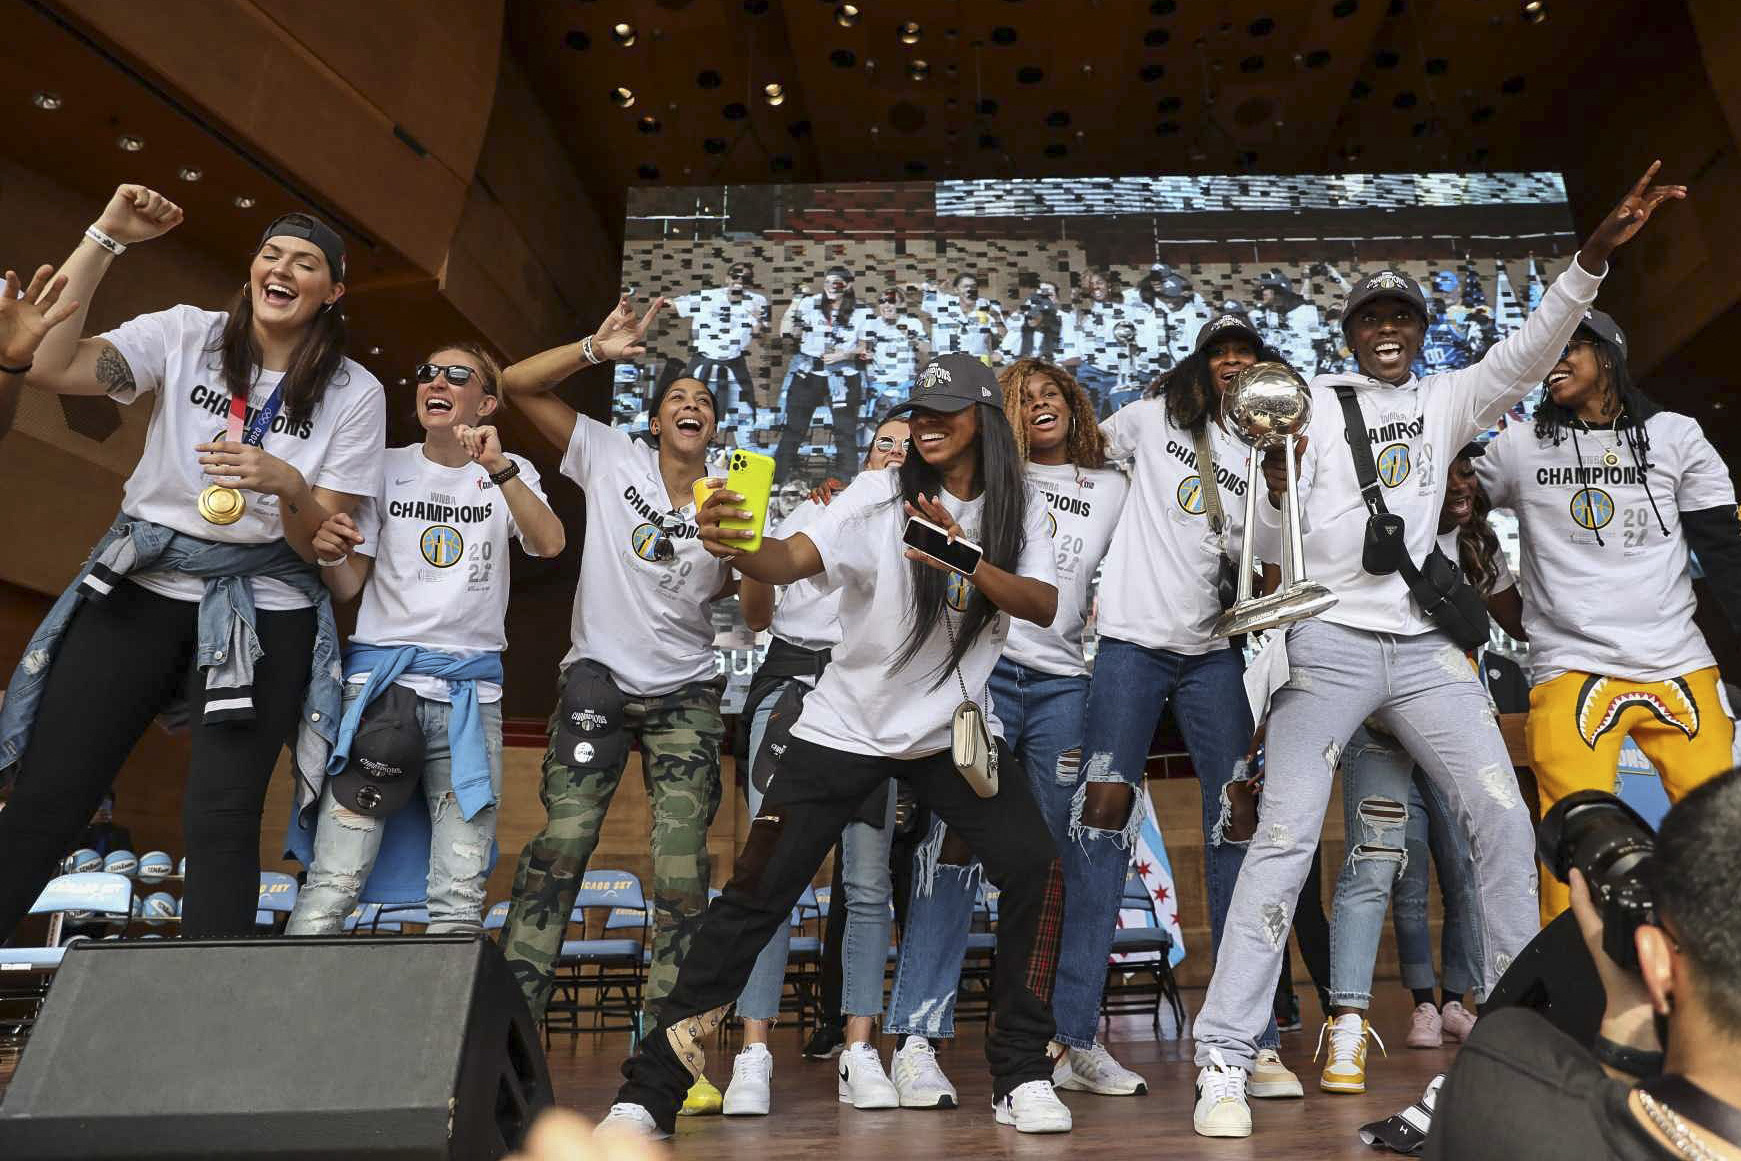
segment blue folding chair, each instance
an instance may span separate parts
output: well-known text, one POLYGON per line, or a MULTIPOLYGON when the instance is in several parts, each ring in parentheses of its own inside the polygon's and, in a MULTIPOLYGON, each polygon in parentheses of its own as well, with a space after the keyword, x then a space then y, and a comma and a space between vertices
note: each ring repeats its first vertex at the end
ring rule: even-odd
MULTIPOLYGON (((23 1011, 4 1021, 14 1034, 23 1035, 33 1025, 53 973, 59 968, 67 949, 61 940, 64 921, 99 924, 113 929, 116 935, 124 931, 133 913, 133 889, 130 880, 117 873, 95 871, 64 874, 49 882, 27 913, 50 915, 47 947, 0 947, 0 1003, 9 1008, 22 1006, 23 1011)), ((65 941, 69 944, 89 937, 80 933, 65 941)))
POLYGON ((545 1017, 546 1040, 551 1033, 565 1031, 576 1037, 582 1030, 581 1015, 591 1014, 589 1032, 626 1031, 637 1033, 647 971, 645 959, 650 949, 650 913, 640 880, 627 870, 597 869, 583 875, 569 919, 569 927, 578 928, 579 938, 563 940, 554 968, 553 993, 545 1017), (618 912, 639 914, 638 923, 620 917, 613 927, 612 914, 618 912), (608 935, 609 930, 621 931, 636 928, 635 937, 608 935), (597 934, 589 937, 589 924, 597 934))
POLYGON ((298 886, 294 877, 281 872, 261 871, 255 922, 257 929, 282 933, 295 904, 298 893, 298 886))
POLYGON ((1112 1015, 1148 1013, 1157 1037, 1161 1031, 1160 1016, 1163 1003, 1169 1008, 1180 1036, 1185 1032, 1187 1012, 1171 966, 1172 937, 1163 925, 1149 890, 1133 866, 1128 869, 1121 898, 1122 925, 1114 931, 1111 953, 1143 957, 1121 961, 1109 959, 1101 1006, 1101 1019, 1109 1021, 1112 1015), (1134 921, 1129 912, 1141 913, 1134 921))
POLYGON ((482 926, 485 932, 503 931, 512 902, 504 900, 493 905, 486 911, 482 926))

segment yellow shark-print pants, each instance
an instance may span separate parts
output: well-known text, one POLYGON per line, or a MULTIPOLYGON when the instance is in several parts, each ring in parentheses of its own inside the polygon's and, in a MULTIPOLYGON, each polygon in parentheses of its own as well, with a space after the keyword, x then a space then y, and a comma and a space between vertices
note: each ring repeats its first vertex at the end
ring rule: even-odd
MULTIPOLYGON (((1676 801, 1706 780, 1731 767, 1734 726, 1718 693, 1719 669, 1708 667, 1662 681, 1642 682, 1581 672, 1569 672, 1531 688, 1527 736, 1531 764, 1538 783, 1542 813, 1566 795, 1585 789, 1615 790, 1622 741, 1630 735, 1658 772, 1670 801, 1676 801)), ((1569 906, 1568 889, 1543 867, 1540 877, 1540 904, 1544 924, 1569 906)))

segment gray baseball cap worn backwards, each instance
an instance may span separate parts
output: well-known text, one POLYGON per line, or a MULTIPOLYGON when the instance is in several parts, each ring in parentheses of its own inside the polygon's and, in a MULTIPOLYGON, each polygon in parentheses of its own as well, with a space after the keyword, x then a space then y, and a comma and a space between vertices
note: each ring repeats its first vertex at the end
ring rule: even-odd
POLYGON ((910 398, 890 411, 890 418, 920 409, 946 413, 958 412, 974 404, 983 404, 1003 410, 1003 394, 1001 386, 991 369, 973 355, 953 353, 937 357, 926 365, 910 398))

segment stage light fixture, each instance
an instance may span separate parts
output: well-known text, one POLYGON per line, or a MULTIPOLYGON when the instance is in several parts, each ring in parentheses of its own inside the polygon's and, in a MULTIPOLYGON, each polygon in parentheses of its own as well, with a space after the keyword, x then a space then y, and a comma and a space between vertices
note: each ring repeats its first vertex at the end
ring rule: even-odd
POLYGON ((1527 0, 1522 7, 1522 16, 1528 23, 1542 23, 1547 17, 1547 13, 1544 0, 1527 0))
POLYGON ((927 78, 929 74, 929 67, 928 62, 922 59, 916 59, 909 63, 908 70, 909 76, 916 81, 921 81, 927 78))
POLYGON ((910 45, 918 43, 921 37, 922 27, 915 22, 910 21, 902 24, 899 33, 899 37, 902 43, 910 45))
POLYGON ((203 172, 198 166, 182 166, 178 171, 178 176, 180 180, 191 183, 200 181, 203 177, 203 172))
POLYGON ((236 195, 233 200, 233 204, 236 208, 245 210, 253 208, 256 204, 256 200, 252 197, 247 195, 236 195))
POLYGON ((857 5, 844 3, 837 6, 835 10, 835 19, 837 24, 844 28, 851 28, 858 23, 861 13, 857 5))
POLYGON ((36 108, 46 111, 54 111, 62 108, 63 102, 59 94, 48 91, 36 91, 32 97, 32 103, 36 108))
POLYGON ((636 43, 637 34, 633 25, 626 23, 617 23, 612 28, 611 33, 613 41, 621 47, 629 47, 636 43))
POLYGON ((764 86, 764 92, 767 103, 771 106, 779 106, 785 101, 786 95, 783 85, 777 82, 771 82, 764 86))
POLYGON ((123 134, 117 140, 117 146, 124 152, 134 153, 142 151, 145 147, 145 140, 140 136, 133 134, 123 134))
POLYGON ((623 86, 618 86, 611 91, 610 98, 617 107, 626 109, 633 106, 636 98, 632 90, 623 86))
POLYGON ((368 354, 373 357, 378 357, 383 353, 383 349, 379 346, 371 346, 368 351, 368 354))
POLYGON ((658 118, 651 115, 645 115, 639 119, 637 126, 640 133, 647 134, 658 134, 662 128, 662 124, 658 118))

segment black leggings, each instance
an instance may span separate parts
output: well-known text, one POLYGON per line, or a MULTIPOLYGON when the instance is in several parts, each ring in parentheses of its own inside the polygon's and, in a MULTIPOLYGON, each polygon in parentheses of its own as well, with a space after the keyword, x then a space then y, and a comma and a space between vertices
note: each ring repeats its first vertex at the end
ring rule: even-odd
POLYGON ((192 757, 183 799, 183 836, 189 872, 182 891, 184 938, 231 938, 252 934, 258 894, 261 815, 275 760, 297 724, 311 665, 316 622, 314 609, 257 613, 256 627, 264 654, 256 664, 253 687, 254 721, 205 725, 196 712, 203 703, 203 678, 193 663, 197 642, 197 603, 157 595, 127 581, 105 598, 80 602, 61 640, 9 803, 0 814, 0 937, 14 930, 92 814, 145 729, 179 690, 193 688, 192 757))

